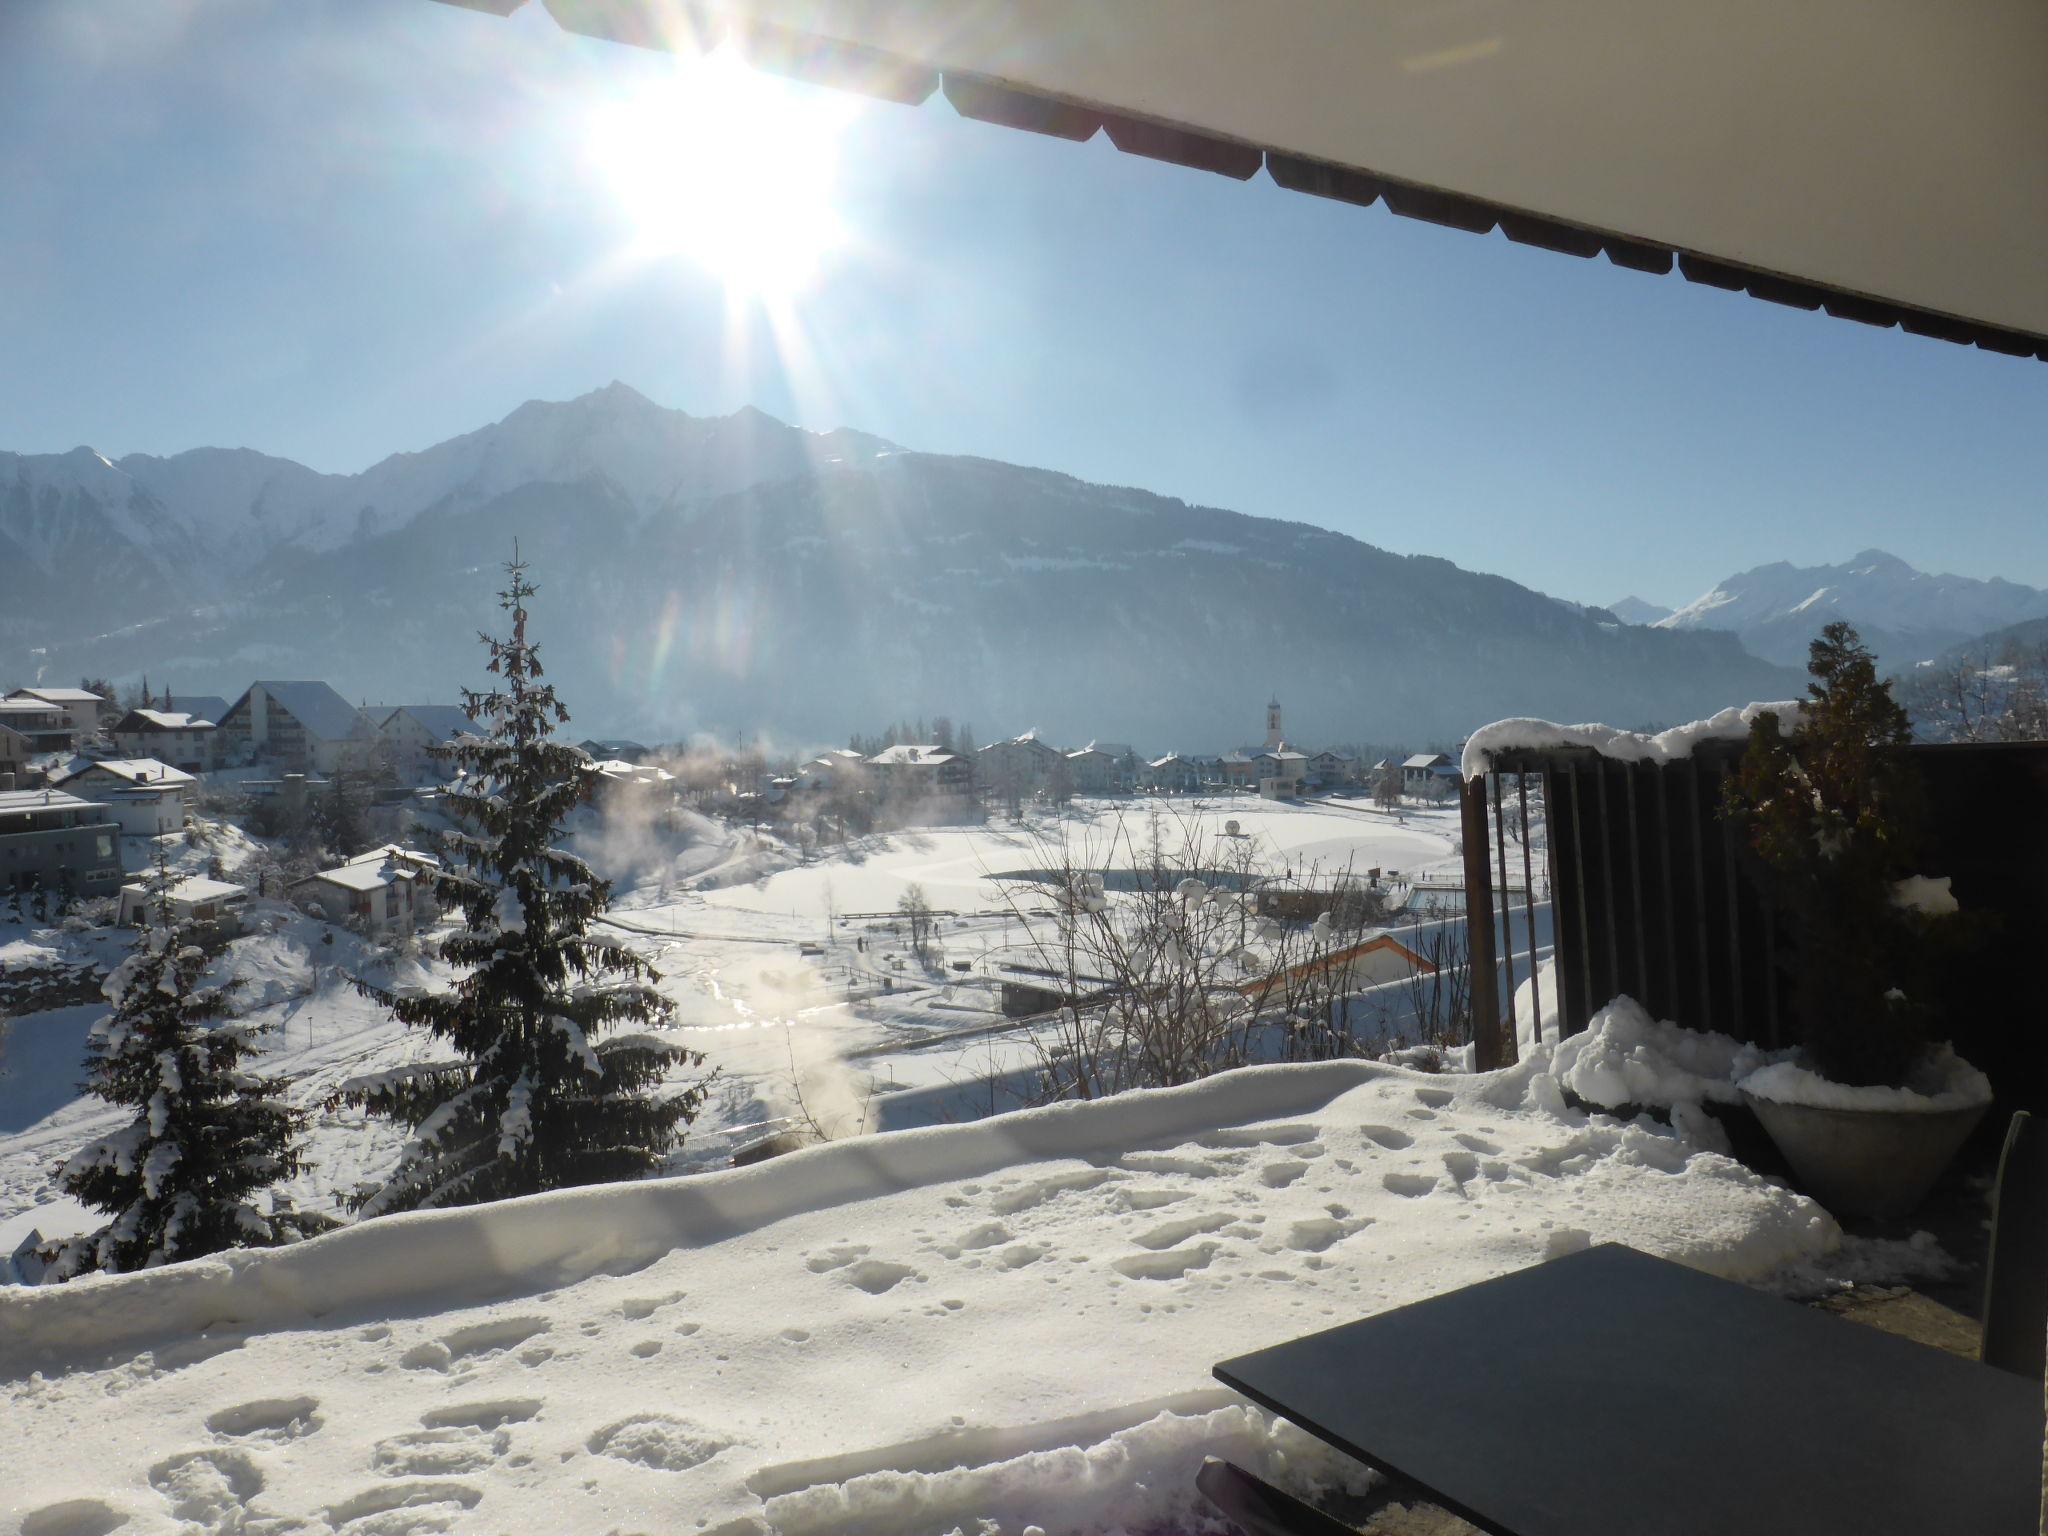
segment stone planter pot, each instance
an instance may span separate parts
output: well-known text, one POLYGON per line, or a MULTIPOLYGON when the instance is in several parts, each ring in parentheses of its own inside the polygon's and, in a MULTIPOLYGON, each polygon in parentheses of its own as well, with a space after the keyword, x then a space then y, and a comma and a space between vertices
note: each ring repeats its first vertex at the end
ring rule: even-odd
POLYGON ((1922 1202, 1988 1108, 1987 1104, 1937 1111, 1838 1109, 1783 1103, 1758 1097, 1745 1090, 1742 1096, 1788 1162, 1800 1187, 1835 1214, 1891 1219, 1907 1216, 1922 1202))

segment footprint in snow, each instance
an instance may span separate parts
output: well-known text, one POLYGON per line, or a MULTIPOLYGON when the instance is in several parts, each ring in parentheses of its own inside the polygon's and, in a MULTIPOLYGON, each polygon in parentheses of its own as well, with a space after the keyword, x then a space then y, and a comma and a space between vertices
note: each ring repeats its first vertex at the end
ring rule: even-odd
POLYGON ((1260 1178, 1263 1184, 1270 1188, 1279 1189, 1288 1187, 1308 1171, 1308 1164, 1297 1160, 1289 1159, 1266 1164, 1260 1171, 1260 1178))
POLYGON ((1305 1253, 1321 1253, 1340 1241, 1372 1224, 1372 1218, 1345 1219, 1333 1216, 1324 1218, 1310 1218, 1292 1223, 1285 1242, 1288 1249, 1305 1253))
POLYGON ((1319 1132, 1313 1125, 1289 1125, 1243 1128, 1226 1128, 1206 1133, 1196 1139, 1194 1145, 1214 1149, 1249 1149, 1264 1145, 1287 1146, 1297 1145, 1315 1140, 1319 1132))
POLYGON ((1136 1212, 1148 1211, 1185 1200, 1192 1197, 1192 1191, 1161 1188, 1163 1189, 1119 1189, 1112 1196, 1113 1203, 1122 1210, 1136 1212))
POLYGON ((843 1244, 831 1247, 806 1257, 805 1268, 814 1274, 822 1274, 845 1267, 868 1253, 867 1245, 843 1244))
POLYGON ((990 1209, 998 1216, 1013 1215, 1033 1208, 1065 1193, 1091 1190, 1110 1180, 1112 1176, 1106 1169, 1054 1176, 1028 1182, 1019 1187, 994 1197, 990 1202, 990 1209))
POLYGON ((45 1506, 24 1515, 19 1525, 20 1536, 107 1536, 128 1522, 127 1517, 96 1498, 82 1498, 45 1506))
POLYGON ((505 1430, 488 1431, 475 1426, 452 1425, 393 1435, 375 1442, 370 1461, 372 1470, 390 1477, 440 1476, 478 1472, 500 1459, 509 1448, 509 1435, 505 1430))
POLYGON ((1466 1185, 1478 1174, 1478 1160, 1469 1150, 1443 1154, 1442 1160, 1447 1172, 1457 1187, 1460 1194, 1467 1194, 1466 1185))
POLYGON ((420 1416, 421 1425, 427 1429, 459 1427, 490 1431, 509 1424, 532 1420, 543 1407, 542 1400, 530 1398, 508 1398, 487 1400, 430 1410, 420 1416))
POLYGON ((410 1369, 448 1370, 456 1361, 487 1357, 510 1349, 550 1330, 551 1324, 545 1319, 531 1316, 495 1319, 455 1330, 437 1340, 417 1345, 402 1357, 399 1364, 410 1369))
POLYGON ((374 1531, 377 1536, 418 1536, 450 1530, 465 1513, 481 1502, 482 1492, 469 1485, 451 1481, 411 1479, 387 1483, 352 1496, 327 1509, 327 1523, 338 1532, 357 1524, 365 1536, 374 1531))
POLYGON ((925 1278, 908 1265, 883 1260, 861 1259, 844 1267, 843 1277, 847 1283, 871 1295, 879 1295, 887 1292, 906 1279, 915 1279, 921 1281, 925 1278))
POLYGON ((591 1452, 657 1470, 682 1472, 708 1461, 733 1443, 688 1420, 667 1414, 647 1413, 620 1420, 593 1433, 585 1443, 591 1452))
POLYGON ((1224 1212, 1166 1222, 1133 1239, 1141 1247, 1159 1252, 1174 1247, 1191 1237, 1216 1231, 1237 1221, 1239 1216, 1233 1212, 1224 1212))
POLYGON ((251 1457, 238 1449, 220 1448, 182 1453, 159 1462, 150 1469, 147 1480, 167 1500, 173 1517, 206 1533, 242 1532, 249 1518, 249 1502, 262 1492, 266 1482, 251 1457))
POLYGON ((309 1396, 275 1399, 263 1399, 219 1410, 205 1420, 206 1428, 219 1438, 284 1443, 315 1432, 323 1423, 316 1413, 318 1402, 309 1396))
POLYGON ((1166 1252, 1133 1254, 1112 1261, 1112 1267, 1127 1278, 1164 1280, 1182 1278, 1192 1271, 1207 1267, 1220 1247, 1219 1243, 1211 1241, 1198 1244, 1191 1248, 1174 1249, 1166 1252))
POLYGON ((1432 1175, 1400 1172, 1389 1172, 1383 1176, 1382 1183, 1384 1188, 1392 1193, 1405 1198, 1417 1198, 1428 1195, 1435 1189, 1437 1181, 1432 1175))
POLYGON ((1440 1089, 1419 1088, 1415 1090, 1415 1098, 1422 1104, 1431 1108, 1440 1109, 1451 1103, 1454 1097, 1452 1092, 1440 1089))
POLYGON ((1395 1128, 1376 1125, 1366 1125, 1361 1128, 1364 1136, 1370 1141, 1387 1150, 1404 1150, 1414 1145, 1414 1137, 1407 1132, 1395 1128))

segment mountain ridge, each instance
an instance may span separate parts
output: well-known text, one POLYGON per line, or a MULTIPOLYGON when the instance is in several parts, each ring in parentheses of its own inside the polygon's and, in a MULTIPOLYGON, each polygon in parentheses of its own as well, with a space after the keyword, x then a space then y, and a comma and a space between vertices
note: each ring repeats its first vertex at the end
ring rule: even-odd
POLYGON ((542 585, 535 626, 582 730, 667 737, 740 728, 824 741, 912 712, 975 720, 985 737, 1038 721, 1057 737, 1113 736, 1186 752, 1238 740, 1276 680, 1284 680, 1291 736, 1323 740, 1447 740, 1510 713, 1659 725, 1794 691, 1795 677, 1747 656, 1732 636, 1635 628, 1435 556, 1400 556, 1308 523, 1266 519, 993 460, 920 453, 856 431, 807 432, 751 409, 722 418, 689 418, 618 384, 568 402, 528 402, 497 423, 335 480, 247 450, 199 450, 122 469, 99 456, 39 481, 19 455, 0 458, 0 544, 32 534, 70 563, 105 562, 95 601, 14 608, 0 624, 0 672, 168 677, 182 690, 234 691, 253 675, 325 676, 349 696, 446 696, 481 673, 474 634, 494 621, 495 567, 517 537, 542 585), (270 543, 232 564, 217 555, 220 531, 255 523, 270 543), (184 459, 195 483, 214 475, 214 502, 161 466, 184 459))

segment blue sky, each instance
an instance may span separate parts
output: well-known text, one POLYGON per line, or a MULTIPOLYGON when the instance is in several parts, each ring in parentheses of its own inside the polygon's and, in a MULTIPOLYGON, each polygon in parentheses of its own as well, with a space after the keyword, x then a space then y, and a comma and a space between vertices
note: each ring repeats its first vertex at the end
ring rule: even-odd
POLYGON ((0 449, 167 453, 202 444, 248 446, 343 471, 480 426, 532 397, 564 398, 621 378, 667 406, 716 415, 749 403, 809 426, 853 425, 917 448, 984 455, 1336 529, 1396 550, 1433 553, 1573 599, 1686 601, 1729 572, 1774 559, 1824 563, 1879 545, 1923 567, 2048 584, 2048 366, 1907 337, 1280 191, 1261 175, 1248 184, 958 119, 940 97, 915 110, 767 81, 770 99, 843 116, 832 202, 848 238, 774 320, 685 256, 633 257, 634 222, 593 151, 592 123, 611 101, 661 87, 675 67, 664 57, 562 34, 536 2, 509 22, 419 0, 5 0, 0 33, 0 449))

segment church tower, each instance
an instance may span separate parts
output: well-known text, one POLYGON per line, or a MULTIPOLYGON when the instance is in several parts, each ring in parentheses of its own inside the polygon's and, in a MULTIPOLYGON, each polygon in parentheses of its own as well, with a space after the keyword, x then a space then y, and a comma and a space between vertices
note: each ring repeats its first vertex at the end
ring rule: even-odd
POLYGON ((1267 708, 1267 731, 1264 745, 1267 750, 1276 750, 1283 746, 1281 705, 1276 697, 1269 701, 1267 708))

